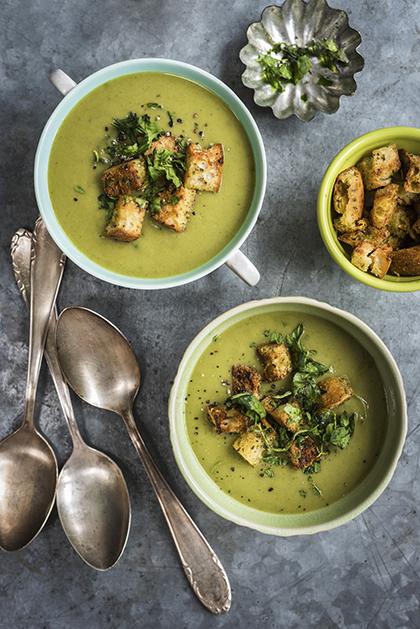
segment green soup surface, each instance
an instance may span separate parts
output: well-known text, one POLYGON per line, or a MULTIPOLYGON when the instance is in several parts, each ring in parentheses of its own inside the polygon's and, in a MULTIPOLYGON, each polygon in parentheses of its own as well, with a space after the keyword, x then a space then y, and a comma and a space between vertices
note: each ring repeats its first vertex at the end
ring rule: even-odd
MULTIPOLYGON (((220 488, 236 500, 265 512, 291 514, 314 510, 327 506, 355 488, 365 477, 379 453, 386 428, 387 412, 385 397, 379 373, 372 358, 354 338, 336 325, 315 316, 290 312, 258 314, 235 324, 213 339, 195 365, 189 384, 185 404, 185 415, 190 442, 200 464, 220 488), (348 377, 356 394, 365 399, 368 405, 367 417, 356 421, 355 430, 348 447, 334 452, 322 459, 320 472, 310 475, 291 467, 273 466, 273 477, 264 476, 264 464, 254 467, 245 462, 231 446, 237 435, 217 434, 206 417, 207 403, 223 403, 229 394, 230 372, 233 363, 245 363, 262 371, 253 343, 266 343, 265 330, 273 330, 287 334, 300 323, 305 325, 304 346, 317 350, 316 359, 333 367, 335 374, 348 377)), ((361 401, 354 397, 341 406, 339 410, 363 412, 361 401)))
POLYGON ((55 213, 65 232, 81 252, 98 264, 112 271, 131 276, 147 278, 168 277, 187 272, 208 262, 228 244, 243 223, 249 209, 254 189, 254 163, 251 147, 242 126, 230 109, 214 94, 191 81, 168 74, 154 73, 135 73, 121 77, 99 86, 78 103, 65 119, 56 135, 50 155, 48 176, 50 196, 55 213), (98 208, 97 196, 102 192, 100 177, 106 166, 99 164, 94 168, 93 151, 103 138, 107 128, 112 128, 112 119, 126 116, 128 112, 147 113, 165 130, 169 130, 169 119, 166 109, 173 114, 173 125, 170 129, 175 136, 182 134, 205 147, 211 143, 223 143, 225 156, 222 186, 218 193, 199 193, 186 232, 176 233, 159 225, 147 216, 140 239, 131 243, 119 242, 102 237, 107 212, 98 208), (164 110, 148 108, 147 103, 159 102, 164 110), (197 136, 197 127, 203 131, 204 136, 197 136))

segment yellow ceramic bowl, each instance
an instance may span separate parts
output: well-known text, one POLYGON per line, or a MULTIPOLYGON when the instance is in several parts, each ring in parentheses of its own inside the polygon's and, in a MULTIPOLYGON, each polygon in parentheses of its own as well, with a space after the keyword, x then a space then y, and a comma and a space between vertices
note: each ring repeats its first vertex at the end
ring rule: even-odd
POLYGON ((333 225, 332 196, 333 187, 337 176, 344 169, 355 164, 365 155, 374 149, 395 142, 399 148, 403 148, 413 153, 420 154, 420 128, 398 126, 379 129, 361 136, 346 146, 334 157, 324 175, 319 192, 317 205, 318 223, 323 241, 333 259, 347 273, 357 280, 369 286, 382 290, 400 292, 416 291, 420 290, 420 276, 410 277, 399 277, 388 275, 381 279, 360 270, 351 264, 348 253, 338 239, 333 225))

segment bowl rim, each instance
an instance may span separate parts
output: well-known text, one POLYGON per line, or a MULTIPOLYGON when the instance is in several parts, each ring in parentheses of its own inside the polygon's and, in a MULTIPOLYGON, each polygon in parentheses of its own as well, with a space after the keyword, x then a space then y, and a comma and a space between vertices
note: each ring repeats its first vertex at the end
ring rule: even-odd
MULTIPOLYGON (((343 147, 333 158, 329 164, 323 176, 317 197, 317 220, 321 237, 331 257, 346 273, 363 284, 376 289, 392 292, 414 292, 420 290, 420 277, 402 277, 386 276, 387 279, 381 279, 359 269, 352 264, 346 255, 342 246, 338 240, 332 221, 331 199, 333 186, 336 178, 342 168, 342 164, 356 151, 365 145, 373 143, 378 147, 390 141, 398 144, 397 137, 409 140, 414 137, 420 141, 420 128, 408 126, 392 126, 381 128, 362 134, 343 147)), ((373 149, 366 147, 366 152, 373 149)))
MULTIPOLYGON (((220 516, 239 525, 250 528, 262 533, 279 536, 308 535, 330 530, 349 522, 370 507, 386 489, 392 478, 403 449, 407 432, 407 405, 403 380, 397 364, 390 351, 377 334, 364 322, 353 314, 324 302, 309 298, 296 296, 276 297, 250 301, 225 311, 207 324, 190 342, 181 359, 170 393, 168 407, 171 446, 179 470, 190 488, 205 505, 220 516), (247 311, 251 313, 253 309, 263 306, 282 305, 308 305, 345 320, 369 337, 386 362, 395 381, 398 395, 397 410, 400 421, 398 442, 395 443, 386 472, 377 485, 365 499, 343 514, 325 522, 302 526, 286 527, 252 523, 246 518, 233 513, 227 508, 218 504, 217 499, 210 496, 202 489, 191 473, 181 451, 177 428, 178 415, 177 408, 180 387, 184 373, 188 367, 194 350, 223 323, 241 313, 247 311)), ((188 439, 188 447, 193 452, 191 445, 188 439)))
POLYGON ((177 60, 155 57, 146 57, 122 61, 106 66, 87 76, 63 97, 51 114, 44 127, 39 140, 34 161, 34 182, 35 194, 40 213, 46 224, 49 232, 62 251, 78 266, 91 275, 113 284, 124 287, 149 290, 167 288, 183 285, 196 280, 210 273, 222 265, 240 248, 254 227, 263 204, 267 180, 267 166, 266 155, 262 137, 256 122, 248 108, 229 86, 210 73, 196 66, 177 60), (201 87, 210 91, 220 98, 238 119, 249 141, 254 160, 255 174, 255 182, 253 196, 246 215, 238 231, 219 253, 203 264, 189 271, 177 275, 158 278, 144 278, 121 274, 110 270, 93 261, 77 247, 67 235, 56 217, 49 195, 48 184, 48 166, 51 150, 56 134, 67 115, 89 93, 104 83, 128 74, 144 72, 159 72, 173 75, 196 82, 201 87))

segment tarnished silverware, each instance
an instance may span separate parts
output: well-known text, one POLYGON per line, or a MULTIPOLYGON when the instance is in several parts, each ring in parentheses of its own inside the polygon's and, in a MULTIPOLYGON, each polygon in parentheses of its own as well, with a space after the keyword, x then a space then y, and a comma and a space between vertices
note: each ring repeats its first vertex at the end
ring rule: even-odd
POLYGON ((228 578, 218 558, 169 486, 154 462, 137 428, 132 411, 133 402, 139 390, 141 378, 139 364, 128 342, 119 330, 103 317, 87 309, 78 306, 64 309, 58 320, 56 338, 60 365, 69 384, 80 397, 94 406, 115 412, 121 416, 124 421, 130 437, 143 464, 159 501, 180 557, 185 574, 198 599, 213 613, 227 612, 231 604, 231 593, 228 578))
MULTIPOLYGON (((17 550, 25 546, 40 532, 48 517, 54 503, 58 470, 55 454, 47 441, 34 426, 34 413, 37 387, 50 314, 55 302, 64 269, 65 258, 49 235, 42 220, 38 219, 35 226, 31 254, 31 283, 33 287, 30 302, 30 322, 28 371, 23 421, 22 426, 0 443, 0 547, 10 551, 17 550)), ((21 234, 19 233, 13 239, 11 245, 12 254, 18 245, 21 234)))
MULTIPOLYGON (((125 480, 119 467, 105 454, 88 446, 82 439, 74 414, 69 389, 63 378, 58 360, 55 341, 55 329, 57 318, 56 309, 52 309, 45 349, 46 359, 73 442, 73 452, 61 471, 57 482, 57 505, 60 521, 67 536, 74 549, 87 564, 98 570, 106 570, 113 566, 120 557, 125 547, 130 527, 131 511, 129 496, 125 480)), ((18 286, 27 305, 30 298, 30 260, 32 236, 31 231, 19 230, 15 236, 15 245, 12 252, 13 268, 18 286)))

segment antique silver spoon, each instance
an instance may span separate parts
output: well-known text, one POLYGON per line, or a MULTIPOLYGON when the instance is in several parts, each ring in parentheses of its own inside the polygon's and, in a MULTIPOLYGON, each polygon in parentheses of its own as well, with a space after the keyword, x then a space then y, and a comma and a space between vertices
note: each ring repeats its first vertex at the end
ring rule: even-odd
MULTIPOLYGON (((42 220, 38 219, 35 226, 32 245, 31 282, 33 289, 30 302, 30 322, 28 370, 23 421, 22 426, 0 443, 0 547, 9 551, 17 550, 27 545, 40 532, 48 517, 54 503, 58 470, 55 454, 47 441, 34 427, 34 412, 37 387, 50 313, 54 305, 64 268, 65 258, 49 235, 42 220)), ((17 243, 14 238, 11 245, 12 252, 17 243)))
MULTIPOLYGON (((57 505, 60 521, 67 536, 74 549, 87 564, 98 570, 106 570, 113 566, 121 556, 126 544, 129 532, 131 512, 128 490, 122 473, 118 466, 105 454, 88 446, 83 440, 79 431, 74 414, 69 389, 63 378, 58 360, 55 341, 55 329, 57 317, 55 308, 51 314, 45 349, 46 359, 73 442, 73 452, 61 471, 57 483, 57 505)), ((32 236, 29 231, 20 229, 14 236, 15 245, 12 252, 13 268, 17 284, 27 305, 30 298, 30 259, 32 236)))
POLYGON ((94 406, 115 412, 121 416, 124 421, 130 437, 145 468, 158 499, 178 551, 184 571, 191 586, 199 600, 212 612, 218 614, 229 610, 231 602, 230 585, 221 563, 164 478, 154 462, 137 428, 131 408, 140 386, 140 367, 128 342, 119 330, 103 317, 87 309, 79 307, 71 307, 63 310, 58 321, 56 334, 58 355, 63 372, 72 389, 83 399, 94 406))

